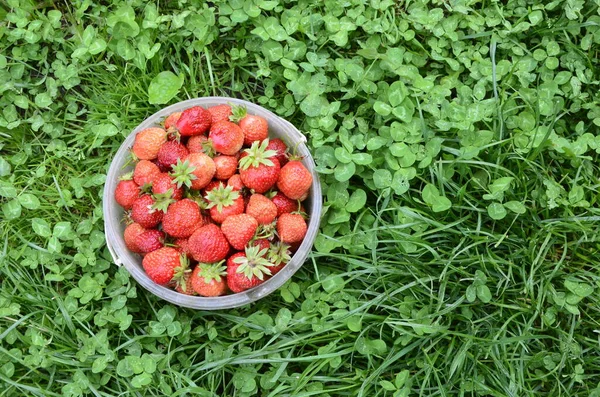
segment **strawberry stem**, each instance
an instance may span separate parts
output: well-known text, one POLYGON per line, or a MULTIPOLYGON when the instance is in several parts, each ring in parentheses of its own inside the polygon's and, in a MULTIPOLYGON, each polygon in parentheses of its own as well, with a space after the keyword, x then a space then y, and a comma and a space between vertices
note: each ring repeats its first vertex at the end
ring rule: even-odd
POLYGON ((266 248, 260 249, 260 246, 249 246, 245 248, 245 256, 241 256, 232 260, 240 266, 236 269, 236 273, 243 273, 249 280, 256 276, 260 281, 264 279, 265 275, 269 275, 273 274, 269 268, 275 265, 263 257, 267 253, 268 249, 266 248))
POLYGON ((273 150, 266 150, 269 143, 269 139, 268 138, 260 142, 258 141, 253 142, 250 148, 243 150, 248 155, 242 158, 241 158, 239 162, 240 168, 244 170, 253 167, 257 167, 262 164, 269 166, 273 166, 274 164, 270 158, 277 155, 277 151, 273 150))
POLYGON ((178 159, 176 164, 172 166, 172 171, 170 174, 173 179, 173 182, 177 184, 177 187, 181 187, 183 184, 189 188, 191 187, 191 181, 197 178, 192 172, 197 168, 189 164, 189 160, 181 161, 181 159, 178 159))

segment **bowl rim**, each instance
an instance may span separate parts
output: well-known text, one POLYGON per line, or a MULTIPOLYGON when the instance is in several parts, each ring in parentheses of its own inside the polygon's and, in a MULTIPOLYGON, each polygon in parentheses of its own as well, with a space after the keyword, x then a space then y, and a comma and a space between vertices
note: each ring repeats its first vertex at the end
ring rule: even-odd
MULTIPOLYGON (((110 206, 114 201, 113 189, 109 188, 109 180, 104 184, 103 202, 104 221, 106 244, 115 264, 125 267, 141 286, 159 298, 180 306, 205 310, 215 310, 233 308, 249 304, 263 298, 278 289, 300 269, 307 259, 319 230, 322 211, 322 189, 314 160, 306 144, 306 137, 291 123, 261 106, 245 100, 228 97, 209 96, 184 100, 161 109, 145 119, 129 133, 113 157, 107 175, 119 175, 123 161, 117 163, 116 159, 123 156, 132 147, 129 143, 139 131, 157 124, 166 115, 194 106, 210 106, 229 103, 245 106, 250 114, 260 113, 268 118, 270 126, 275 125, 284 130, 288 139, 293 140, 297 151, 303 156, 302 160, 313 176, 310 195, 310 216, 307 228, 307 234, 299 248, 288 263, 281 271, 258 286, 244 292, 216 297, 205 297, 185 295, 154 283, 141 268, 141 261, 138 257, 139 265, 130 262, 136 255, 128 251, 123 252, 124 241, 120 233, 116 232, 119 225, 113 224, 111 215, 113 211, 110 206)), ((118 183, 115 179, 112 183, 118 183)))

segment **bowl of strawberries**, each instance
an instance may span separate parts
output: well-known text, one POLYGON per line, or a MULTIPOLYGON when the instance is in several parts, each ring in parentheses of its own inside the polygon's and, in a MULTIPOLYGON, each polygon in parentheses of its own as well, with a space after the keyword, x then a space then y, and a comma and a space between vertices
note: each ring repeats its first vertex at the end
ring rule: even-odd
POLYGON ((110 166, 104 190, 103 205, 107 246, 116 265, 125 267, 140 285, 158 297, 180 306, 209 310, 238 307, 261 299, 279 288, 302 266, 309 254, 319 229, 322 206, 321 186, 312 156, 306 145, 306 138, 292 124, 260 106, 240 99, 221 97, 205 97, 184 101, 162 109, 139 124, 125 140, 117 152, 110 166))

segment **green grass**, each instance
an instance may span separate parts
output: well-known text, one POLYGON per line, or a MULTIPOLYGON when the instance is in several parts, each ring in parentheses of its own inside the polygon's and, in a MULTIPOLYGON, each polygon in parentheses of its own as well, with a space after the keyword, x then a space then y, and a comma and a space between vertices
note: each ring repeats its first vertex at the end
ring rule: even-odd
POLYGON ((199 1, 160 2, 153 6, 141 1, 81 2, 0 1, 0 156, 0 396, 164 396, 600 396, 599 317, 600 262, 599 97, 600 10, 594 1, 540 2, 351 1, 342 9, 334 2, 248 2, 243 10, 234 2, 217 1, 210 7, 199 1), (114 265, 105 245, 101 205, 103 184, 110 161, 125 136, 142 120, 162 107, 148 103, 148 86, 162 70, 184 75, 184 85, 167 103, 207 95, 235 96, 259 103, 293 122, 306 134, 321 174, 325 209, 319 237, 307 262, 288 284, 268 298, 242 308, 213 312, 182 309, 155 298, 114 265), (96 54, 71 55, 83 45, 87 25, 108 44, 96 54), (140 42, 161 43, 159 52, 147 58, 140 42))

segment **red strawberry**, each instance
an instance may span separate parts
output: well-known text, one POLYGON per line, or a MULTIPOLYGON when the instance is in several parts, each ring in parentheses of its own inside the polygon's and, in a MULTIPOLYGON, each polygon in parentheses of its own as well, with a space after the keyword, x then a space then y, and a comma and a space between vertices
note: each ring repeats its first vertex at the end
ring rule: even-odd
POLYGON ((207 209, 209 209, 212 220, 217 223, 222 223, 227 217, 238 214, 242 214, 245 208, 244 199, 237 191, 234 191, 232 187, 220 185, 218 187, 214 188, 207 193, 205 197, 208 202, 207 209))
POLYGON ((255 218, 247 214, 240 214, 236 215, 232 215, 228 217, 222 222, 221 229, 223 233, 232 247, 237 250, 242 250, 252 238, 257 230, 258 224, 255 218))
POLYGON ((238 159, 233 156, 220 155, 213 158, 216 168, 215 178, 222 180, 227 180, 236 173, 238 165, 238 159))
POLYGON ((272 275, 274 275, 280 271, 291 259, 291 253, 289 245, 281 242, 278 242, 271 245, 268 253, 267 257, 269 261, 272 265, 270 268, 272 275))
POLYGON ((146 253, 146 254, 161 248, 164 246, 165 233, 156 229, 149 229, 140 234, 136 238, 136 244, 139 249, 141 253, 146 253))
POLYGON ((175 273, 175 269, 181 266, 182 258, 177 250, 171 247, 164 247, 147 254, 142 261, 142 265, 148 276, 156 283, 160 285, 167 285, 172 279, 175 273))
POLYGON ((147 229, 146 229, 137 223, 131 223, 125 228, 124 233, 124 240, 127 248, 131 251, 135 253, 140 253, 141 251, 137 244, 137 238, 140 234, 144 233, 147 229))
POLYGON ((300 161, 296 160, 291 160, 281 170, 277 184, 279 190, 288 197, 295 200, 304 196, 309 190, 313 180, 312 175, 300 161))
POLYGON ((190 136, 205 134, 211 126, 211 114, 205 109, 199 106, 194 106, 196 107, 189 108, 183 111, 176 123, 176 127, 182 136, 190 136))
POLYGON ((193 136, 189 138, 186 146, 190 153, 205 153, 210 156, 212 155, 214 151, 212 148, 212 144, 205 135, 198 135, 197 136, 193 136))
POLYGON ((163 230, 172 237, 179 238, 185 238, 190 236, 193 232, 193 228, 198 222, 202 221, 198 204, 194 201, 189 199, 183 199, 170 205, 163 217, 162 224, 163 230))
POLYGON ((306 222, 302 216, 298 214, 293 214, 287 213, 280 216, 277 221, 277 232, 281 241, 285 243, 295 243, 303 240, 307 231, 307 226, 306 222))
POLYGON ((253 142, 258 141, 262 141, 268 138, 268 124, 266 119, 260 116, 254 115, 247 115, 239 121, 239 125, 241 129, 244 134, 244 145, 250 146, 253 142))
POLYGON ((161 221, 163 216, 163 212, 152 208, 156 201, 148 194, 144 194, 135 200, 132 206, 131 218, 145 228, 150 229, 156 227, 161 221))
POLYGON ((136 157, 141 160, 152 160, 157 158, 158 151, 163 143, 167 141, 167 132, 163 129, 154 127, 152 128, 148 128, 141 131, 136 135, 132 149, 133 152, 136 157))
POLYGON ((227 261, 227 282, 229 289, 233 292, 238 293, 251 288, 255 287, 265 281, 271 274, 269 267, 271 264, 263 256, 267 249, 261 250, 257 246, 245 247, 245 252, 238 252, 229 257, 227 261))
POLYGON ((230 106, 225 104, 213 106, 207 109, 211 115, 212 124, 222 121, 228 121, 232 113, 232 110, 230 106))
POLYGON ((210 157, 203 153, 190 153, 183 161, 179 160, 173 168, 172 175, 178 186, 186 185, 188 187, 194 190, 199 190, 205 187, 212 179, 216 171, 215 163, 210 157))
POLYGON ((180 200, 183 196, 183 188, 177 186, 169 174, 165 173, 160 173, 153 179, 152 184, 152 192, 154 195, 165 194, 171 189, 171 198, 175 200, 180 200))
POLYGON ((273 150, 277 152, 275 156, 279 161, 281 168, 289 161, 288 154, 288 148, 286 144, 282 140, 278 138, 273 138, 275 139, 270 139, 269 143, 267 146, 267 150, 273 150))
POLYGON ((193 289, 198 295, 208 297, 214 297, 223 295, 227 291, 226 274, 227 274, 225 266, 220 263, 211 264, 199 263, 194 270, 191 277, 191 284, 193 289))
POLYGON ((235 155, 243 147, 244 136, 242 131, 238 125, 228 121, 221 121, 211 126, 208 137, 212 141, 212 145, 215 151, 225 155, 235 155))
POLYGON ((239 174, 236 174, 229 178, 227 182, 227 186, 231 186, 234 190, 239 191, 243 189, 244 187, 243 183, 239 174))
POLYGON ((277 209, 277 216, 281 216, 284 213, 289 213, 299 211, 300 207, 297 201, 289 198, 282 193, 278 192, 271 198, 272 202, 276 205, 277 209))
POLYGON ((151 184, 155 177, 159 175, 161 172, 158 166, 152 162, 147 160, 140 160, 136 165, 133 174, 133 178, 136 184, 142 187, 147 184, 151 184))
POLYGON ((174 112, 165 118, 164 123, 164 129, 169 130, 172 128, 176 127, 176 124, 182 114, 182 112, 174 112))
POLYGON ((250 244, 253 245, 258 246, 261 251, 266 250, 265 252, 265 256, 267 255, 268 251, 270 248, 270 244, 269 240, 265 238, 260 238, 262 239, 255 240, 250 244))
POLYGON ((275 219, 277 215, 277 208, 275 204, 268 198, 261 194, 256 193, 250 196, 248 203, 246 207, 246 213, 250 215, 256 219, 259 224, 268 224, 272 223, 275 219))
POLYGON ((192 256, 189 250, 188 239, 189 238, 180 238, 175 240, 174 245, 175 243, 175 248, 182 254, 191 259, 193 257, 192 256))
POLYGON ((175 141, 167 141, 161 146, 157 155, 158 164, 164 168, 171 170, 172 166, 176 164, 178 159, 183 159, 189 154, 189 150, 182 143, 175 141))
POLYGON ((210 263, 217 262, 224 259, 229 252, 230 247, 226 238, 219 227, 214 224, 209 224, 196 230, 191 236, 188 241, 189 249, 194 259, 199 262, 210 263))
POLYGON ((127 210, 131 209, 134 201, 139 197, 140 191, 140 187, 132 180, 121 180, 117 185, 116 189, 114 194, 115 200, 120 206, 127 210))
POLYGON ((268 139, 261 142, 254 142, 250 148, 244 151, 239 162, 240 166, 240 173, 241 179, 244 185, 258 193, 263 193, 273 187, 279 178, 280 168, 278 160, 274 157, 276 152, 271 150, 267 150, 268 139))

